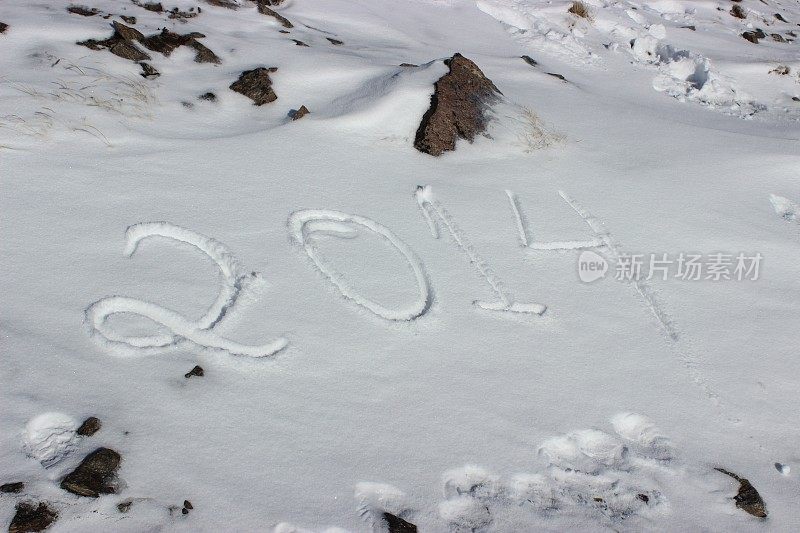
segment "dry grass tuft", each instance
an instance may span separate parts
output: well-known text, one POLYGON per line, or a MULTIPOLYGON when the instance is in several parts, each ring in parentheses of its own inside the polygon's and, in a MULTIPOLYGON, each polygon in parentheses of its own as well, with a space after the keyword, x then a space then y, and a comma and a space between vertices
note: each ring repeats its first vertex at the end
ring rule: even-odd
POLYGON ((573 14, 584 19, 591 20, 591 14, 589 9, 587 5, 579 0, 573 2, 568 10, 568 12, 573 14))

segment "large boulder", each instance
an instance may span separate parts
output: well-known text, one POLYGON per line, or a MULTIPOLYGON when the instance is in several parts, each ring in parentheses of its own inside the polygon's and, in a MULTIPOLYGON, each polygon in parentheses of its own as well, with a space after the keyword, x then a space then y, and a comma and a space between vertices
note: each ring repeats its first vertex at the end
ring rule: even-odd
POLYGON ((437 157, 446 151, 455 150, 457 138, 473 141, 475 136, 485 131, 487 123, 486 112, 488 107, 499 99, 501 93, 491 80, 487 78, 476 64, 457 52, 452 58, 445 60, 445 64, 449 67, 449 72, 435 83, 435 88, 430 107, 423 117, 416 134, 414 145, 417 150, 437 157))

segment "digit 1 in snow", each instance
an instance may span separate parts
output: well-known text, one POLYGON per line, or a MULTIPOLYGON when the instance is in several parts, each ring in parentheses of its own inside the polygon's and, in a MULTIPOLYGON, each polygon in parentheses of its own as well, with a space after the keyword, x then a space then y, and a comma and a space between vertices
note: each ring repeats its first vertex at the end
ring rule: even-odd
POLYGON ((492 268, 484 259, 480 257, 465 233, 456 224, 453 218, 443 205, 438 201, 432 191, 430 186, 419 186, 415 193, 416 200, 434 238, 438 239, 440 235, 437 223, 437 219, 443 224, 455 243, 467 257, 498 298, 496 302, 473 301, 475 305, 485 310, 524 313, 542 315, 546 309, 546 305, 535 303, 523 303, 515 302, 513 294, 507 290, 492 268))

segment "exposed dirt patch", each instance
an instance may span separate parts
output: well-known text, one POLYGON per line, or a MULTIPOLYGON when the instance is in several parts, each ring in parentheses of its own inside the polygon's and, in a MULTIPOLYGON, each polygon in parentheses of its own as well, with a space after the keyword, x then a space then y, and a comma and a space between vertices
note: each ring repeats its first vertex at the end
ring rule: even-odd
POLYGON ((457 138, 473 141, 475 136, 485 131, 487 121, 485 111, 502 94, 474 63, 457 52, 452 58, 444 61, 450 71, 435 83, 435 91, 431 98, 431 106, 423 117, 416 134, 414 145, 417 150, 437 157, 446 151, 455 150, 457 138))
POLYGON ((120 18, 125 22, 129 24, 136 24, 137 18, 134 16, 121 15, 120 18))
POLYGON ((231 84, 229 88, 253 100, 254 104, 258 106, 275 101, 278 98, 271 85, 270 73, 276 72, 277 68, 273 67, 269 68, 262 67, 242 72, 237 81, 231 84))
POLYGON ((9 526, 8 533, 15 533, 38 532, 45 530, 56 521, 58 517, 58 513, 45 502, 34 503, 32 502, 21 502, 16 505, 15 514, 9 526))
POLYGON ((76 495, 90 497, 97 497, 101 494, 110 494, 116 491, 109 483, 120 463, 121 457, 116 451, 106 448, 99 448, 85 457, 75 470, 67 475, 61 482, 61 488, 76 495))

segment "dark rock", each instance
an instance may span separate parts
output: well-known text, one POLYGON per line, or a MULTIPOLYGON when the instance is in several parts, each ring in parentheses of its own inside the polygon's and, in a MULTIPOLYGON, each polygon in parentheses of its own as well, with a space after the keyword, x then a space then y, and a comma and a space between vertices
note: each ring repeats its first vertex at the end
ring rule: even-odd
POLYGON ((281 5, 284 1, 285 0, 258 0, 258 1, 262 2, 266 5, 273 6, 277 6, 281 5))
POLYGON ((790 67, 784 65, 780 65, 776 67, 776 68, 769 71, 770 74, 787 75, 790 73, 790 67))
POLYGON ((16 505, 15 514, 9 526, 8 533, 15 533, 39 532, 46 529, 58 519, 58 513, 54 509, 50 508, 48 504, 43 502, 36 503, 30 502, 21 502, 16 505))
POLYGON ((8 24, 0 22, 0 34, 1 34, 5 33, 9 26, 8 25, 8 24))
POLYGON ((199 63, 220 63, 221 61, 217 55, 195 39, 206 37, 203 34, 195 32, 183 35, 177 33, 164 28, 161 33, 154 34, 150 36, 142 38, 141 42, 147 49, 158 52, 168 57, 176 49, 181 46, 189 46, 195 50, 195 61, 199 63))
POLYGON ((718 471, 729 476, 739 482, 738 492, 734 498, 736 506, 737 507, 754 516, 761 518, 767 518, 767 513, 764 502, 760 495, 757 491, 747 479, 742 478, 735 474, 722 468, 714 468, 718 471))
POLYGON ((742 32, 741 36, 748 41, 754 43, 754 44, 758 44, 759 40, 758 35, 756 32, 752 31, 748 31, 743 33, 742 32))
POLYGON ((101 494, 114 493, 114 489, 108 484, 120 463, 121 457, 117 452, 107 448, 99 448, 85 457, 78 467, 61 481, 61 488, 79 496, 97 497, 101 494))
POLYGON ((538 65, 538 62, 529 56, 527 55, 520 56, 525 62, 531 66, 535 66, 534 67, 538 65))
POLYGON ((196 52, 195 56, 194 61, 200 63, 212 63, 217 64, 221 63, 220 58, 212 51, 204 45, 198 41, 194 40, 190 45, 196 52))
POLYGON ((129 41, 140 41, 145 37, 142 33, 135 29, 115 21, 111 24, 115 32, 111 39, 116 38, 129 41))
POLYGON ((129 24, 136 24, 136 18, 135 16, 131 16, 121 15, 120 18, 124 21, 129 24))
POLYGON ((230 85, 230 89, 243 95, 253 100, 254 104, 259 106, 276 100, 277 96, 271 86, 271 80, 269 74, 277 71, 276 67, 268 68, 261 67, 255 69, 242 72, 238 80, 230 85))
POLYGON ((780 34, 776 33, 772 33, 771 36, 774 41, 779 42, 785 43, 786 41, 780 34))
POLYGON ((189 512, 189 510, 185 507, 181 509, 181 513, 184 515, 187 515, 189 512))
POLYGON ((168 19, 172 19, 183 20, 193 18, 199 16, 199 11, 195 13, 191 7, 189 11, 181 11, 176 7, 169 11, 168 19))
POLYGON ((235 0, 204 0, 209 4, 214 6, 227 8, 230 9, 238 9, 239 5, 235 0))
MULTIPOLYGON (((201 100, 212 102, 216 102, 217 96, 212 92, 207 92, 197 97, 201 100)), ((193 375, 201 376, 205 375, 203 369, 199 366, 195 366, 190 372, 185 375, 187 378, 193 375)))
MULTIPOLYGON (((203 368, 196 364, 189 372, 185 374, 185 378, 189 378, 194 376, 199 377, 204 377, 204 372, 203 368)), ((211 101, 216 101, 216 96, 212 93, 206 93, 200 96, 201 99, 211 101)))
POLYGON ((418 65, 410 63, 402 63, 398 66, 402 67, 407 68, 418 68, 418 65))
POLYGON ((310 113, 310 112, 304 104, 299 109, 290 111, 290 116, 294 122, 295 121, 298 120, 310 113))
POLYGON ((777 20, 782 21, 780 22, 788 23, 788 21, 779 13, 775 13, 774 16, 777 20))
POLYGON ((293 28, 293 24, 287 19, 272 9, 267 6, 274 5, 278 5, 277 3, 273 3, 268 0, 257 0, 257 6, 259 13, 275 18, 283 27, 287 28, 293 28))
POLYGON ((648 503, 650 498, 649 497, 648 495, 639 493, 641 494, 637 494, 637 498, 643 502, 646 503, 648 503))
POLYGON ((184 508, 191 510, 193 509, 193 506, 189 500, 184 500, 183 505, 184 508))
POLYGON ((130 509, 133 503, 132 499, 122 502, 117 505, 117 508, 120 513, 127 513, 130 509))
POLYGON ((387 525, 389 533, 417 533, 417 526, 399 517, 384 511, 383 518, 387 525))
POLYGON ((24 483, 20 482, 14 482, 10 483, 0 485, 0 493, 20 493, 24 488, 24 483))
POLYGON ((162 13, 164 10, 163 5, 159 2, 155 3, 151 3, 137 4, 138 5, 149 11, 158 13, 162 13))
POLYGON ((96 8, 90 8, 83 6, 69 6, 67 9, 68 12, 79 15, 89 17, 97 15, 100 11, 96 8))
POLYGON ((85 420, 77 430, 77 434, 83 436, 90 436, 94 435, 98 431, 99 431, 102 425, 99 419, 95 417, 90 417, 85 420))
POLYGON ((692 31, 696 31, 696 26, 694 25, 688 25, 686 26, 682 26, 683 29, 688 29, 692 31))
POLYGON ((149 55, 139 49, 133 42, 143 39, 143 34, 135 29, 115 21, 111 24, 115 31, 110 38, 100 41, 92 39, 76 43, 94 50, 107 49, 116 55, 134 61, 141 61, 150 59, 149 55))
POLYGON ((344 44, 343 41, 329 37, 326 37, 326 38, 331 44, 336 45, 342 45, 344 44))
POLYGON ((555 77, 563 81, 567 82, 567 79, 562 75, 561 74, 548 72, 547 74, 551 76, 555 77))
POLYGON ((743 9, 740 5, 736 4, 734 4, 730 10, 730 14, 735 17, 741 19, 745 19, 747 16, 746 12, 743 9))
POLYGON ((141 62, 140 65, 142 69, 141 76, 147 79, 153 79, 159 77, 160 73, 151 65, 147 63, 141 62))
POLYGON ((110 52, 122 58, 138 62, 151 59, 148 54, 140 50, 133 44, 129 41, 120 41, 108 48, 110 52))
POLYGON ((793 101, 800 102, 800 97, 797 96, 793 96, 792 99, 793 101))
POLYGON ((453 57, 444 61, 450 71, 435 83, 435 88, 430 107, 423 117, 416 133, 414 145, 417 150, 437 157, 446 151, 455 150, 457 138, 473 141, 476 135, 485 131, 487 120, 485 114, 486 108, 496 101, 501 93, 474 63, 457 52, 453 57))
POLYGON ((292 39, 292 40, 297 46, 306 47, 310 47, 304 42, 296 39, 292 39))

